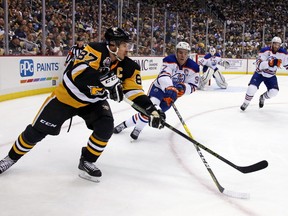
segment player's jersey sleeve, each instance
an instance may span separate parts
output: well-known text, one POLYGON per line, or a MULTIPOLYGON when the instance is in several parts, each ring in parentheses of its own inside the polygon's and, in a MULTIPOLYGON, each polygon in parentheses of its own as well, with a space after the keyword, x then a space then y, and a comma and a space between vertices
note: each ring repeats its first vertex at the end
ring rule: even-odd
POLYGON ((272 58, 282 59, 282 64, 284 67, 284 64, 288 63, 286 59, 287 57, 287 52, 282 48, 281 48, 275 53, 272 52, 271 47, 265 47, 261 49, 258 55, 258 57, 256 61, 256 72, 260 74, 265 77, 271 77, 275 75, 278 68, 276 67, 278 66, 272 66, 274 67, 269 66, 269 60, 272 58))
POLYGON ((121 61, 117 67, 117 75, 118 77, 122 82, 123 91, 125 95, 128 99, 133 100, 137 97, 145 94, 143 89, 142 86, 142 81, 140 71, 140 66, 135 62, 131 59, 125 56, 124 60, 121 61))
POLYGON ((61 84, 56 88, 54 92, 58 100, 64 103, 77 108, 85 106, 90 103, 94 103, 100 100, 104 100, 108 97, 105 89, 99 80, 100 73, 99 72, 100 62, 105 58, 109 56, 108 52, 106 49, 105 44, 99 43, 91 43, 85 47, 75 60, 73 67, 63 75, 63 80, 61 84))
POLYGON ((166 88, 170 86, 173 86, 173 83, 172 78, 176 72, 178 67, 177 62, 175 55, 169 55, 163 59, 161 70, 156 80, 155 85, 163 91, 165 91, 166 88))
MULTIPOLYGON (((182 68, 183 74, 184 75, 179 75, 184 77, 184 81, 183 81, 186 87, 185 93, 183 94, 188 95, 194 92, 198 87, 200 78, 199 69, 200 71, 199 66, 197 63, 190 59, 188 59, 185 66, 182 68)), ((178 79, 181 83, 181 79, 179 78, 178 79)))
MULTIPOLYGON (((257 70, 259 71, 263 70, 270 69, 270 66, 268 64, 268 59, 270 56, 270 55, 272 52, 270 47, 264 47, 266 48, 262 48, 259 53, 256 61, 257 66, 257 70)), ((273 68, 272 66, 271 69, 273 68)))
POLYGON ((284 69, 288 70, 288 55, 287 52, 283 58, 282 65, 286 68, 284 69))
POLYGON ((125 57, 123 61, 120 62, 117 68, 117 75, 120 79, 122 82, 123 92, 126 98, 133 101, 134 102, 140 106, 145 109, 153 105, 150 99, 144 92, 142 84, 141 72, 140 71, 140 66, 135 62, 131 59, 127 57, 125 57))
POLYGON ((222 61, 222 58, 220 54, 218 53, 217 52, 214 56, 215 58, 216 64, 220 64, 218 63, 222 61))
POLYGON ((211 58, 211 54, 209 53, 207 54, 203 57, 203 58, 199 60, 199 64, 202 66, 206 66, 204 65, 209 66, 207 65, 210 58, 211 58))

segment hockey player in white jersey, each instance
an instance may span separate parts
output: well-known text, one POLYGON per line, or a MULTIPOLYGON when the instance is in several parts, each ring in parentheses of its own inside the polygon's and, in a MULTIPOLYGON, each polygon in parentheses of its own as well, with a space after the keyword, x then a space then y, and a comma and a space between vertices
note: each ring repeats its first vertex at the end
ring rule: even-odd
MULTIPOLYGON (((200 80, 199 71, 199 65, 188 57, 191 49, 189 44, 185 42, 179 42, 176 46, 176 53, 168 56, 164 58, 162 66, 161 71, 156 79, 152 83, 149 90, 148 95, 150 96, 151 100, 156 106, 160 106, 163 112, 166 112, 177 99, 183 95, 188 95, 194 92, 197 88, 200 80)), ((117 134, 126 128, 134 126, 134 129, 130 135, 133 140, 137 139, 140 133, 147 124, 148 120, 146 116, 137 113, 114 128, 114 133, 117 134)))
POLYGON ((278 37, 273 37, 271 42, 271 46, 268 46, 261 49, 258 55, 256 62, 256 69, 248 85, 248 88, 246 92, 245 99, 243 103, 240 108, 243 112, 247 108, 250 102, 259 88, 260 85, 263 81, 268 90, 266 91, 260 96, 259 101, 259 108, 263 108, 265 99, 269 99, 276 96, 279 90, 276 74, 277 69, 282 65, 288 70, 288 59, 287 53, 285 49, 280 47, 282 40, 278 37))
POLYGON ((199 89, 204 90, 204 89, 206 85, 212 77, 214 78, 218 86, 223 89, 226 89, 228 85, 224 77, 217 67, 217 65, 225 66, 225 68, 229 66, 229 64, 227 61, 223 61, 220 54, 218 53, 214 47, 210 47, 209 51, 210 52, 203 57, 199 62, 200 65, 203 66, 203 74, 201 77, 201 82, 199 86, 199 89))

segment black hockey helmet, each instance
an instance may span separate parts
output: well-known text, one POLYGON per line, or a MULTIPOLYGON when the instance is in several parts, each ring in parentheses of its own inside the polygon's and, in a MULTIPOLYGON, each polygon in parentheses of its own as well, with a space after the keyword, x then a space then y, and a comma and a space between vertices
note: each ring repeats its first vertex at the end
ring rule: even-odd
POLYGON ((105 36, 106 44, 109 46, 111 41, 115 41, 118 46, 121 42, 129 42, 130 40, 130 34, 122 29, 118 27, 112 27, 107 29, 104 36, 105 36))

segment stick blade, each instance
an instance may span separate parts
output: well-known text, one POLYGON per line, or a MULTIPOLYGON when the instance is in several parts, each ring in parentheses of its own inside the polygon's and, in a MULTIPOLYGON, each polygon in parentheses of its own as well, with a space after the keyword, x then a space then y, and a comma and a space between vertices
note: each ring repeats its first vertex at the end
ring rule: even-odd
POLYGON ((248 166, 243 167, 239 167, 239 170, 243 173, 248 173, 258 171, 263 169, 267 167, 268 166, 268 162, 265 160, 263 160, 255 164, 248 166))
POLYGON ((224 189, 224 191, 222 193, 230 197, 240 199, 250 199, 250 195, 251 194, 247 193, 232 191, 224 189))

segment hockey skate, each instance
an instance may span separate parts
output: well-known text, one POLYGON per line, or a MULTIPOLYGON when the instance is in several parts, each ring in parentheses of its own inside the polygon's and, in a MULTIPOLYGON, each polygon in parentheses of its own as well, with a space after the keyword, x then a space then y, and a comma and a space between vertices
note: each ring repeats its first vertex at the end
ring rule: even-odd
POLYGON ((91 162, 85 161, 84 157, 82 156, 81 155, 80 161, 78 167, 80 171, 79 173, 79 177, 80 177, 87 180, 95 182, 100 182, 99 179, 102 175, 101 171, 91 162))
POLYGON ((0 161, 0 174, 4 172, 8 169, 14 164, 16 163, 16 161, 11 159, 9 156, 6 156, 5 158, 0 161))
POLYGON ((263 94, 262 94, 259 99, 259 108, 263 108, 264 104, 264 99, 265 101, 263 94))
POLYGON ((114 134, 117 134, 121 132, 128 127, 125 125, 125 122, 122 122, 122 123, 115 127, 113 131, 114 134))
POLYGON ((131 141, 136 140, 137 140, 140 134, 141 130, 135 127, 131 133, 130 136, 133 140, 131 141))
POLYGON ((243 111, 245 111, 249 104, 244 102, 241 106, 240 109, 243 111))

